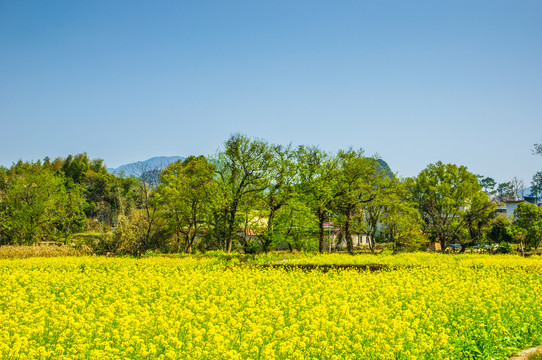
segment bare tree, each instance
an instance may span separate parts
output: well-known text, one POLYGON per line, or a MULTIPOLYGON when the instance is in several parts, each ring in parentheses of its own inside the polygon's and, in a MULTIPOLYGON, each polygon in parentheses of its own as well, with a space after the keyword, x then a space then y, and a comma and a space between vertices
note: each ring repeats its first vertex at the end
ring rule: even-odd
POLYGON ((523 181, 524 180, 521 180, 516 177, 514 177, 510 182, 512 190, 512 193, 515 200, 521 200, 523 197, 523 195, 525 188, 523 181))
POLYGON ((153 193, 160 183, 160 176, 161 172, 168 164, 162 164, 150 165, 143 163, 136 163, 128 170, 138 179, 139 188, 140 204, 139 206, 142 211, 144 228, 142 232, 142 238, 140 239, 140 250, 145 250, 153 247, 152 240, 152 234, 154 225, 158 215, 158 207, 153 198, 153 193))

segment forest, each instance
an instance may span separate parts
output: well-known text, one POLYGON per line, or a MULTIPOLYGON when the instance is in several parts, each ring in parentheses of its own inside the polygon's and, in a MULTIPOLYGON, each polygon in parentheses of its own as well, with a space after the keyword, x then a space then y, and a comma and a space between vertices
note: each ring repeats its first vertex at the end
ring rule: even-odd
MULTIPOLYGON (((137 255, 150 251, 169 253, 191 253, 215 250, 244 252, 249 254, 280 249, 307 251, 357 251, 354 236, 363 236, 371 252, 384 244, 395 252, 420 249, 430 243, 437 243, 443 252, 452 243, 462 251, 469 247, 489 247, 500 244, 500 251, 510 251, 510 243, 517 243, 522 250, 538 249, 542 236, 542 209, 534 204, 520 203, 511 218, 499 215, 498 206, 505 201, 522 199, 523 185, 515 178, 509 183, 497 184, 493 179, 471 173, 465 166, 440 163, 430 164, 415 177, 404 178, 392 173, 382 159, 366 155, 362 149, 348 149, 331 154, 315 146, 282 146, 236 133, 225 142, 222 149, 212 156, 192 156, 165 166, 140 166, 132 170, 133 175, 109 173, 102 159, 91 159, 85 153, 52 160, 48 158, 34 162, 19 161, 8 168, 0 166, 0 245, 28 245, 49 242, 85 248, 96 254, 112 253, 137 255), (330 238, 331 227, 337 234, 330 238)), ((542 173, 536 173, 530 190, 538 196, 542 186, 542 173)), ((535 144, 534 154, 542 154, 535 144)))

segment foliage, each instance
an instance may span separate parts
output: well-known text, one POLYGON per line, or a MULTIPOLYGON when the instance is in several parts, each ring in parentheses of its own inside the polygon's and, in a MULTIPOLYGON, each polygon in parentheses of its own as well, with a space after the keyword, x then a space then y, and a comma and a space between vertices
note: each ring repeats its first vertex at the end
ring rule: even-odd
POLYGON ((178 161, 169 165, 161 174, 161 182, 154 195, 160 209, 162 216, 166 219, 168 227, 174 231, 176 242, 176 251, 191 252, 197 235, 201 237, 202 227, 206 222, 211 207, 210 203, 217 188, 214 178, 214 167, 203 156, 197 157, 192 156, 182 161, 178 161))
POLYGON ((488 223, 488 218, 491 213, 491 205, 487 196, 482 190, 475 175, 467 171, 466 167, 438 162, 427 167, 409 184, 413 200, 417 205, 423 220, 423 230, 431 241, 439 242, 443 251, 449 243, 458 242, 465 244, 472 241, 468 234, 473 230, 478 229, 488 223))
POLYGON ((276 218, 275 229, 278 244, 284 243, 290 251, 296 250, 301 251, 318 251, 318 243, 314 234, 318 233, 318 220, 315 214, 306 203, 297 198, 288 203, 278 211, 276 218))
POLYGON ((493 199, 497 192, 496 188, 497 184, 495 180, 494 179, 489 177, 485 177, 481 175, 477 175, 478 181, 480 185, 489 198, 493 199))
POLYGON ((514 236, 512 226, 510 219, 504 216, 496 216, 493 220, 487 233, 487 238, 490 243, 500 243, 505 242, 509 243, 513 241, 514 236))
POLYGON ((409 250, 414 250, 420 248, 422 244, 426 243, 428 240, 421 231, 421 219, 420 214, 415 204, 410 198, 407 186, 407 182, 392 178, 390 189, 388 193, 388 199, 384 202, 385 210, 382 221, 383 227, 383 232, 388 240, 392 242, 393 251, 396 252, 402 249, 409 250))
POLYGON ((358 151, 351 150, 347 151, 340 151, 338 155, 339 163, 339 171, 337 175, 337 180, 335 193, 334 206, 337 213, 342 216, 338 217, 343 228, 348 252, 353 253, 353 243, 351 234, 352 228, 355 224, 356 220, 366 222, 362 226, 370 241, 372 250, 374 247, 374 239, 376 235, 377 225, 381 216, 382 208, 381 204, 376 202, 377 197, 381 200, 386 194, 386 185, 384 180, 388 175, 378 167, 378 163, 373 159, 366 158, 363 154, 363 150, 359 149, 358 151), (376 206, 370 206, 370 204, 376 204, 376 206))
POLYGON ((58 231, 64 232, 67 237, 71 230, 77 230, 84 226, 85 220, 82 210, 82 204, 81 189, 74 184, 69 191, 64 187, 65 181, 62 175, 56 175, 50 170, 42 169, 39 163, 24 164, 20 163, 17 167, 12 168, 7 176, 0 192, 0 225, 1 239, 4 244, 32 244, 41 240, 50 240, 55 237, 58 231))
POLYGON ((277 218, 278 212, 297 196, 295 191, 296 171, 296 167, 293 150, 289 147, 283 147, 279 145, 272 145, 268 148, 271 153, 271 159, 266 174, 267 189, 257 194, 261 209, 259 218, 265 219, 266 225, 261 228, 259 237, 263 251, 268 252, 272 244, 280 240, 277 227, 277 218))
POLYGON ((535 175, 534 174, 531 182, 531 191, 530 195, 535 197, 539 199, 539 201, 542 196, 542 171, 538 171, 535 175))
MULTIPOLYGON (((151 251, 202 252, 211 250, 242 251, 248 254, 276 249, 325 251, 333 240, 338 244, 345 240, 347 251, 354 253, 353 235, 364 236, 373 252, 377 242, 387 242, 394 251, 415 249, 428 240, 440 242, 444 249, 449 242, 461 243, 463 247, 490 242, 510 241, 492 220, 495 206, 489 201, 489 197, 501 200, 518 197, 524 184, 516 178, 497 187, 493 179, 473 175, 463 167, 439 163, 430 165, 415 179, 399 180, 382 159, 365 157, 362 149, 340 150, 332 155, 315 146, 300 146, 296 149, 236 134, 226 141, 223 148, 211 159, 191 156, 164 169, 159 165, 134 164, 130 170, 131 177, 109 174, 102 159, 92 159, 85 153, 30 163, 20 161, 9 168, 0 167, 0 244, 31 244, 41 240, 54 240, 69 243, 86 243, 98 253, 119 252, 132 254, 151 251), (326 232, 326 222, 332 223, 339 235, 331 239, 331 231, 326 232), (98 232, 99 236, 77 236, 86 231, 98 232)), ((526 238, 535 245, 524 224, 517 223, 514 234, 516 241, 526 238)), ((537 185, 533 182, 533 191, 538 191, 537 185)))
POLYGON ((219 208, 214 209, 222 216, 214 216, 223 224, 216 227, 222 232, 218 236, 222 243, 223 249, 231 251, 240 220, 237 216, 238 210, 249 197, 267 189, 268 185, 266 176, 272 157, 267 144, 260 140, 252 140, 245 136, 236 134, 226 141, 224 151, 219 153, 211 162, 215 167, 218 182, 217 193, 219 208))
POLYGON ((504 241, 500 243, 498 248, 497 248, 496 252, 502 254, 510 254, 514 251, 510 243, 504 241))
POLYGON ((520 234, 525 241, 525 245, 529 248, 530 247, 538 248, 542 239, 542 208, 539 207, 533 204, 525 203, 519 203, 514 212, 514 219, 513 223, 516 233, 520 234))

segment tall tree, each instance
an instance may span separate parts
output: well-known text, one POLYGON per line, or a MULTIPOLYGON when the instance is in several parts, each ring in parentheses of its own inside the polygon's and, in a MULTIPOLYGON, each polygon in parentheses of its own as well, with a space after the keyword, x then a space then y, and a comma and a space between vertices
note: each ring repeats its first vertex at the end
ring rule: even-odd
POLYGON ((291 200, 277 212, 276 221, 274 232, 277 237, 286 243, 290 251, 299 250, 313 251, 318 249, 318 244, 314 240, 314 234, 318 232, 318 221, 315 212, 308 206, 310 205, 297 196, 291 200))
POLYGON ((514 240, 514 236, 512 228, 512 224, 509 218, 505 216, 496 216, 492 221, 486 235, 489 242, 495 244, 499 244, 502 242, 506 242, 510 243, 514 240))
POLYGON ((213 194, 216 190, 213 165, 208 162, 204 156, 191 156, 182 161, 178 161, 169 165, 162 173, 162 180, 155 193, 155 198, 159 205, 163 214, 174 231, 177 241, 177 249, 187 253, 191 252, 196 237, 201 234, 201 227, 205 224, 210 207, 210 203, 213 194))
POLYGON ((224 151, 220 152, 212 162, 215 167, 217 177, 219 194, 223 207, 219 210, 222 214, 222 220, 226 223, 220 228, 224 231, 221 235, 226 252, 231 252, 234 238, 239 224, 237 214, 242 202, 250 195, 264 191, 268 186, 266 175, 271 161, 272 155, 266 142, 259 140, 252 140, 242 134, 235 134, 226 141, 224 151))
POLYGON ((542 198, 542 171, 538 171, 535 175, 534 174, 531 183, 531 191, 530 195, 535 197, 539 199, 539 201, 541 196, 542 198))
POLYGON ((511 182, 504 182, 506 183, 502 183, 498 184, 496 191, 496 200, 500 202, 506 202, 504 201, 514 200, 514 191, 511 182))
POLYGON ((382 213, 382 207, 370 207, 367 203, 374 201, 381 191, 385 191, 385 187, 383 179, 386 175, 384 171, 379 170, 377 160, 366 158, 362 149, 355 151, 351 149, 347 151, 340 151, 338 155, 339 161, 339 171, 336 186, 336 193, 334 201, 335 207, 337 212, 340 216, 343 233, 346 241, 348 251, 353 254, 352 228, 355 214, 362 212, 362 205, 366 203, 366 231, 369 237, 374 238, 378 221, 382 213))
POLYGON ((465 215, 476 197, 482 190, 475 175, 469 172, 466 167, 438 162, 425 167, 415 179, 411 186, 411 193, 423 220, 423 230, 428 235, 429 239, 440 243, 441 249, 444 252, 448 244, 452 241, 460 242, 467 232, 465 225, 466 219, 465 215))
POLYGON ((297 188, 300 195, 300 199, 306 203, 316 216, 318 224, 318 248, 320 253, 324 253, 325 244, 324 223, 329 220, 331 205, 335 196, 337 176, 338 174, 338 157, 330 155, 317 147, 311 147, 299 146, 296 153, 299 180, 297 188))
POLYGON ((494 179, 489 177, 485 177, 481 175, 476 175, 478 179, 479 183, 482 187, 484 191, 491 199, 495 196, 497 191, 496 188, 497 184, 495 180, 494 179))
POLYGON ((164 165, 149 166, 141 163, 136 165, 133 171, 138 181, 139 198, 139 208, 141 212, 137 217, 138 229, 137 233, 140 234, 139 238, 135 239, 138 247, 137 251, 144 251, 149 249, 158 248, 161 239, 155 234, 156 228, 156 222, 158 218, 158 204, 154 198, 154 193, 160 182, 160 174, 164 165))
POLYGON ((516 200, 522 200, 523 198, 525 187, 523 182, 524 181, 515 177, 510 181, 513 196, 515 201, 516 200))
POLYGON ((514 217, 513 224, 516 231, 525 242, 525 245, 529 248, 531 247, 538 248, 542 239, 542 208, 539 207, 533 204, 525 203, 519 203, 514 212, 514 217))
POLYGON ((266 174, 268 187, 265 192, 260 192, 260 197, 266 216, 266 227, 264 233, 260 236, 262 247, 265 252, 269 251, 271 244, 276 240, 275 231, 275 223, 277 212, 287 204, 295 196, 296 166, 293 152, 290 147, 284 147, 280 145, 270 145, 271 156, 271 160, 266 174))
POLYGON ((461 252, 465 251, 467 245, 481 244, 485 240, 485 236, 491 225, 495 215, 496 205, 490 201, 486 192, 478 192, 471 198, 470 203, 465 209, 464 215, 466 228, 468 232, 468 237, 467 241, 462 242, 462 247, 461 252))
POLYGON ((50 170, 42 168, 40 163, 19 164, 11 168, 0 194, 0 219, 3 242, 19 244, 32 244, 37 241, 49 239, 56 237, 57 227, 61 226, 66 230, 68 235, 71 227, 82 219, 82 209, 81 205, 83 201, 80 196, 80 192, 76 184, 70 193, 66 192, 64 176, 60 174, 55 174, 50 170))

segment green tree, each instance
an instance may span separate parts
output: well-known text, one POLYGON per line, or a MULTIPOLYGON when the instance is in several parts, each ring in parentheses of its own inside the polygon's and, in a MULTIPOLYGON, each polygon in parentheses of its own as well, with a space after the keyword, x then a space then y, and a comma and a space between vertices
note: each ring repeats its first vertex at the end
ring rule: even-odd
POLYGON ((311 147, 299 146, 296 154, 299 180, 297 186, 297 190, 301 199, 313 212, 316 216, 318 224, 318 248, 320 253, 324 253, 325 243, 325 236, 324 223, 329 220, 331 207, 333 201, 335 196, 338 171, 338 158, 330 155, 317 147, 311 147))
MULTIPOLYGON (((362 211, 362 224, 361 229, 366 235, 370 250, 374 252, 376 244, 377 233, 382 230, 385 223, 391 221, 391 216, 395 221, 399 221, 399 214, 407 215, 406 209, 403 211, 398 211, 404 201, 403 196, 404 187, 398 179, 392 174, 391 175, 377 167, 374 168, 375 174, 371 178, 371 182, 367 192, 371 194, 372 200, 365 202, 361 205, 362 211)), ((395 236, 396 239, 399 235, 399 228, 391 226, 393 229, 390 234, 395 236)))
POLYGON ((162 169, 162 165, 150 166, 142 164, 138 164, 132 172, 137 175, 138 187, 138 197, 139 203, 137 204, 140 211, 135 211, 128 219, 136 219, 137 227, 143 227, 135 232, 140 235, 136 242, 139 248, 136 250, 142 252, 148 250, 157 249, 162 246, 162 239, 160 235, 161 229, 157 226, 158 218, 158 204, 154 198, 154 193, 160 182, 160 173, 162 169))
POLYGON ((421 230, 421 218, 415 203, 411 200, 406 181, 400 181, 395 178, 391 178, 392 182, 387 197, 384 214, 382 221, 383 229, 384 233, 391 242, 395 253, 402 249, 412 250, 417 248, 427 241, 421 230))
POLYGON ((503 242, 511 243, 514 239, 514 236, 512 227, 512 223, 508 217, 504 216, 496 216, 492 221, 488 230, 486 236, 490 243, 495 244, 499 244, 503 242))
POLYGON ((519 237, 524 240, 527 248, 533 248, 537 249, 540 244, 542 237, 542 208, 539 207, 533 204, 525 203, 519 203, 514 212, 514 218, 513 222, 514 228, 519 237))
POLYGON ((535 197, 539 199, 542 197, 542 171, 538 171, 535 175, 534 174, 531 183, 531 193, 530 195, 535 197))
POLYGON ((32 163, 28 164, 18 163, 8 172, 0 195, 1 201, 0 206, 1 230, 4 243, 23 244, 32 244, 38 241, 55 237, 59 227, 66 232, 67 237, 74 225, 82 221, 82 200, 79 189, 75 186, 69 193, 65 187, 65 178, 60 174, 55 174, 50 170, 41 168, 41 163, 32 163))
POLYGON ((469 232, 466 227, 467 213, 482 190, 475 175, 467 171, 466 167, 439 162, 431 164, 420 172, 411 186, 412 197, 418 208, 423 220, 423 230, 430 240, 440 243, 441 249, 444 252, 448 244, 453 241, 458 242, 470 241, 467 237, 469 232))
POLYGON ((263 212, 260 213, 260 218, 265 217, 262 215, 266 214, 266 225, 262 235, 260 237, 262 247, 265 252, 269 251, 271 244, 279 238, 275 235, 276 216, 278 211, 286 205, 295 196, 296 166, 294 155, 290 147, 284 147, 280 145, 270 145, 271 159, 266 175, 267 188, 265 192, 260 192, 260 202, 263 206, 263 212))
POLYGON ((386 174, 378 169, 378 163, 373 159, 366 158, 361 149, 357 151, 352 150, 344 151, 340 151, 338 155, 339 161, 339 170, 336 185, 335 197, 334 202, 336 211, 340 216, 338 217, 346 242, 348 252, 353 253, 352 228, 354 224, 356 214, 361 214, 362 210, 362 205, 365 204, 365 212, 366 224, 365 229, 368 236, 374 238, 376 231, 378 220, 381 216, 382 212, 382 206, 372 206, 368 204, 376 199, 385 190, 383 179, 386 174))
POLYGON ((511 182, 504 182, 506 183, 502 183, 498 184, 496 191, 496 200, 500 202, 506 202, 504 201, 514 200, 514 192, 513 187, 511 182))
POLYGON ((488 196, 488 197, 493 198, 495 197, 497 193, 497 189, 496 188, 497 184, 495 180, 494 179, 489 177, 485 177, 481 175, 476 175, 478 179, 479 183, 482 187, 484 191, 488 196))
POLYGON ((182 161, 178 161, 169 165, 162 173, 162 180, 155 193, 155 198, 163 215, 175 233, 178 251, 191 252, 197 236, 201 235, 201 228, 205 225, 213 195, 216 191, 216 183, 214 177, 214 168, 204 156, 191 156, 182 161))
POLYGON ((318 220, 315 213, 306 202, 302 201, 299 197, 295 197, 277 212, 275 228, 275 234, 279 240, 285 242, 290 251, 297 250, 314 251, 318 249, 318 244, 314 240, 314 234, 318 232, 318 220))
POLYGON ((471 198, 470 203, 466 208, 464 214, 466 228, 468 232, 468 240, 463 242, 461 251, 465 251, 466 245, 482 244, 484 242, 486 233, 490 228, 492 221, 495 215, 496 205, 490 201, 486 192, 477 192, 471 198))
POLYGON ((248 197, 266 190, 268 186, 266 175, 273 157, 266 142, 259 140, 251 140, 244 135, 236 134, 226 141, 224 151, 220 152, 211 162, 215 167, 216 176, 218 184, 217 198, 221 208, 214 210, 220 213, 215 215, 216 227, 221 233, 217 234, 224 249, 228 252, 232 251, 233 241, 240 223, 237 213, 244 200, 248 197))

